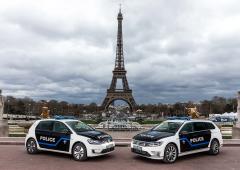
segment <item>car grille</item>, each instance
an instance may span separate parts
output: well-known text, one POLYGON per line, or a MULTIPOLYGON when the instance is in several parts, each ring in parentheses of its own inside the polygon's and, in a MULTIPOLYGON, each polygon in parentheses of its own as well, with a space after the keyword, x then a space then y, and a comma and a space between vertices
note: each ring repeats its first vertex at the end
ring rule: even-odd
POLYGON ((101 153, 105 153, 110 152, 114 150, 114 147, 110 147, 112 148, 103 149, 101 153))
POLYGON ((151 156, 148 152, 139 150, 132 148, 131 151, 138 154, 149 157, 151 156))

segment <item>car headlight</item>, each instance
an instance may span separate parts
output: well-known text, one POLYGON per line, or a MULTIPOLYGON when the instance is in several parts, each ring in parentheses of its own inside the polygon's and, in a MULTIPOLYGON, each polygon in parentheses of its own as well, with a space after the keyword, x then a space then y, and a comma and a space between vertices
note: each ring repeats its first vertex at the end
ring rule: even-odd
POLYGON ((162 141, 160 142, 147 142, 146 141, 145 146, 150 147, 152 147, 161 146, 163 142, 162 141))
POLYGON ((137 141, 136 140, 132 140, 133 145, 134 144, 137 144, 137 141))
POLYGON ((87 139, 89 140, 87 140, 89 144, 93 144, 98 145, 103 143, 99 140, 87 139))

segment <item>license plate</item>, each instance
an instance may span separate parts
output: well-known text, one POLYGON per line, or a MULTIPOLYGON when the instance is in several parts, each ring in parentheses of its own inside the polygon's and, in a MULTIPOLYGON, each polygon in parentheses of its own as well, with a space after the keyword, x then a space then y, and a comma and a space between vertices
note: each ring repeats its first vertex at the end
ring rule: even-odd
POLYGON ((133 148, 137 150, 142 151, 142 147, 135 145, 133 145, 133 148))
POLYGON ((114 147, 113 146, 113 144, 110 144, 106 146, 107 149, 110 148, 114 147))

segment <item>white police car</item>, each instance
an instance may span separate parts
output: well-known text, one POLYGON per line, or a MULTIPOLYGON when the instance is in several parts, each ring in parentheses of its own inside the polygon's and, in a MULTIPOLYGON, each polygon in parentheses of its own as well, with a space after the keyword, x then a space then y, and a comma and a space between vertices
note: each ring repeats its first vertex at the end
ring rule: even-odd
POLYGON ((153 159, 158 159, 162 160, 167 163, 173 163, 178 158, 176 157, 199 152, 207 151, 211 154, 216 155, 218 154, 223 143, 222 136, 220 130, 213 122, 206 120, 168 120, 163 122, 157 126, 146 132, 141 133, 133 137, 131 144, 131 148, 132 152, 145 157, 153 159))
POLYGON ((103 155, 109 153, 114 150, 115 144, 112 140, 112 137, 104 132, 98 131, 80 121, 67 119, 63 120, 49 119, 39 120, 34 123, 31 127, 25 139, 25 146, 28 153, 32 154, 36 153, 40 150, 57 152, 71 154, 75 160, 84 160, 88 158, 86 157, 91 157, 103 155))

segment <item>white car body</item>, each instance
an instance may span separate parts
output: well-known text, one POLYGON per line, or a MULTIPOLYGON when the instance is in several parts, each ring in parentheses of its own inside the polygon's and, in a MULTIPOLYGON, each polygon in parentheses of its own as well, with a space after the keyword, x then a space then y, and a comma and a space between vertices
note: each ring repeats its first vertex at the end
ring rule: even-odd
MULTIPOLYGON (((177 156, 181 156, 199 152, 208 151, 210 150, 211 141, 214 139, 218 140, 219 144, 219 146, 222 146, 223 142, 222 136, 220 130, 213 122, 206 120, 168 120, 165 122, 177 122, 182 123, 182 124, 175 134, 174 134, 170 136, 164 137, 158 140, 154 141, 156 144, 160 143, 159 146, 150 146, 148 145, 153 145, 151 142, 139 140, 135 140, 133 139, 131 143, 131 150, 138 155, 152 159, 157 159, 161 160, 164 158, 165 150, 166 146, 170 143, 173 143, 177 148, 178 152, 177 156), (188 133, 189 136, 187 138, 181 136, 180 132, 184 126, 185 125, 189 123, 193 123, 195 122, 202 122, 211 123, 214 127, 214 129, 210 129, 201 131, 193 131, 192 133, 188 133), (210 132, 210 136, 209 138, 209 134, 210 132)), ((147 137, 152 137, 146 133, 142 135, 147 139, 147 137)), ((140 135, 142 134, 137 134, 140 135)))
MULTIPOLYGON (((80 142, 85 145, 85 146, 87 150, 87 157, 93 157, 107 154, 113 151, 115 146, 115 144, 112 140, 112 139, 107 141, 100 144, 91 144, 87 141, 92 138, 77 134, 67 123, 69 121, 77 121, 79 120, 63 119, 65 120, 47 119, 39 120, 34 123, 29 130, 28 134, 26 135, 25 142, 25 147, 28 140, 29 139, 33 138, 36 142, 38 150, 47 151, 57 152, 61 153, 72 154, 72 149, 74 145, 78 142, 80 142), (36 129, 36 128, 40 122, 44 122, 42 121, 47 121, 60 122, 67 126, 70 131, 70 134, 66 136, 64 133, 61 137, 51 136, 54 132, 48 134, 46 131, 46 134, 40 134, 40 137, 37 133, 38 133, 36 129)), ((99 131, 94 131, 96 132, 91 132, 94 133, 104 133, 99 131)), ((101 135, 103 136, 107 136, 112 137, 106 134, 101 135)))

